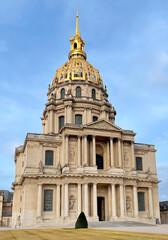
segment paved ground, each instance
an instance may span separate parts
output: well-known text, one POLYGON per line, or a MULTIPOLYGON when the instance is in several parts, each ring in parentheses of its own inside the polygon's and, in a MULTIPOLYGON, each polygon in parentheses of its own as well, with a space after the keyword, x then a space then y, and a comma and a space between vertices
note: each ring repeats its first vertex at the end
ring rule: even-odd
POLYGON ((130 222, 101 222, 95 223, 95 222, 89 224, 89 228, 96 229, 108 230, 121 231, 137 232, 152 233, 164 234, 168 234, 168 224, 156 225, 146 224, 142 223, 130 222))
MULTIPOLYGON (((106 222, 107 221, 103 222, 89 223, 89 228, 92 229, 108 230, 119 231, 136 232, 153 233, 164 234, 168 234, 168 224, 157 225, 153 225, 141 223, 131 222, 106 222)), ((2 230, 15 230, 17 229, 7 228, 0 228, 0 232, 2 230)), ((70 224, 65 228, 74 228, 74 224, 70 224)), ((51 228, 59 228, 57 227, 43 227, 48 229, 51 228)))

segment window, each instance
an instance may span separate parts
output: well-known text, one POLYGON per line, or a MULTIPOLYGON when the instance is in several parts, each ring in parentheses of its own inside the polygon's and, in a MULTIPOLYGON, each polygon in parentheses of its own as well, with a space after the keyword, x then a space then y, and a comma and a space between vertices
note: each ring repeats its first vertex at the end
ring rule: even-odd
POLYGON ((138 192, 138 207, 139 211, 145 211, 145 205, 144 192, 138 192))
POLYGON ((65 96, 65 89, 63 87, 61 90, 61 98, 62 100, 65 96))
POLYGON ((92 99, 96 99, 96 94, 95 89, 92 89, 92 99))
POLYGON ((76 95, 77 97, 81 97, 81 87, 77 86, 79 87, 76 87, 76 95))
POLYGON ((96 155, 96 161, 97 169, 103 169, 104 168, 103 163, 103 157, 101 155, 97 154, 96 155))
POLYGON ((142 158, 140 157, 136 157, 136 170, 142 171, 143 170, 142 167, 142 158))
POLYGON ((74 43, 74 49, 78 48, 77 47, 77 43, 74 43))
POLYGON ((60 116, 62 117, 59 117, 59 129, 61 129, 64 125, 64 116, 60 116))
POLYGON ((53 190, 44 190, 44 211, 52 211, 53 209, 53 190))
POLYGON ((93 122, 97 121, 98 119, 98 117, 97 116, 93 116, 93 122))
POLYGON ((75 115, 75 125, 82 125, 82 115, 75 115))
POLYGON ((47 150, 45 153, 45 165, 50 166, 54 165, 53 164, 53 151, 47 150))

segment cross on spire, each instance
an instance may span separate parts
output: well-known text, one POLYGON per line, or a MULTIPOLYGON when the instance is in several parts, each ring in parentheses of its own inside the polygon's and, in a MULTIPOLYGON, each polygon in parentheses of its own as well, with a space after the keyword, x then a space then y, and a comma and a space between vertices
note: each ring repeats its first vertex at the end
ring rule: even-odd
POLYGON ((78 10, 80 9, 76 8, 77 12, 77 17, 78 15, 78 10))

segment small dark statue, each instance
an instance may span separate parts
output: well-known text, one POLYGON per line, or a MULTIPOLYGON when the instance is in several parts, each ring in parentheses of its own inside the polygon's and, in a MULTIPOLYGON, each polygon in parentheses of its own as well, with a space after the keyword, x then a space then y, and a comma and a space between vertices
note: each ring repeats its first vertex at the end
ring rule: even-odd
POLYGON ((82 228, 88 228, 88 223, 85 215, 84 212, 81 212, 77 220, 75 225, 75 229, 82 228))

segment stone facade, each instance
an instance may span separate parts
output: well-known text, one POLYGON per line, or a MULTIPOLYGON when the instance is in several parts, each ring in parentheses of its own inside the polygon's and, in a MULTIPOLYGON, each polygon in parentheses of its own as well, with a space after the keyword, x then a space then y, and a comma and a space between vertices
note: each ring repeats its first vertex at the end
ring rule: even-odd
POLYGON ((159 203, 160 207, 160 214, 161 224, 168 224, 168 201, 163 201, 159 203))
POLYGON ((155 150, 153 145, 134 143, 135 132, 128 130, 124 130, 115 125, 115 118, 116 112, 114 108, 108 101, 108 95, 98 71, 92 65, 86 61, 86 54, 84 51, 84 42, 80 36, 78 24, 78 16, 77 14, 76 31, 75 38, 70 40, 71 46, 71 50, 69 54, 69 61, 58 69, 48 90, 48 101, 42 116, 43 134, 38 134, 28 133, 23 146, 16 148, 15 157, 16 168, 15 177, 13 184, 14 193, 13 208, 13 227, 19 226, 23 227, 32 226, 59 226, 71 222, 75 222, 79 214, 83 211, 89 221, 123 221, 127 220, 150 223, 155 223, 156 219, 160 219, 158 193, 158 183, 156 167, 155 150))
POLYGON ((13 197, 13 192, 9 192, 8 190, 0 190, 0 226, 5 227, 11 227, 12 221, 12 213, 13 197))

